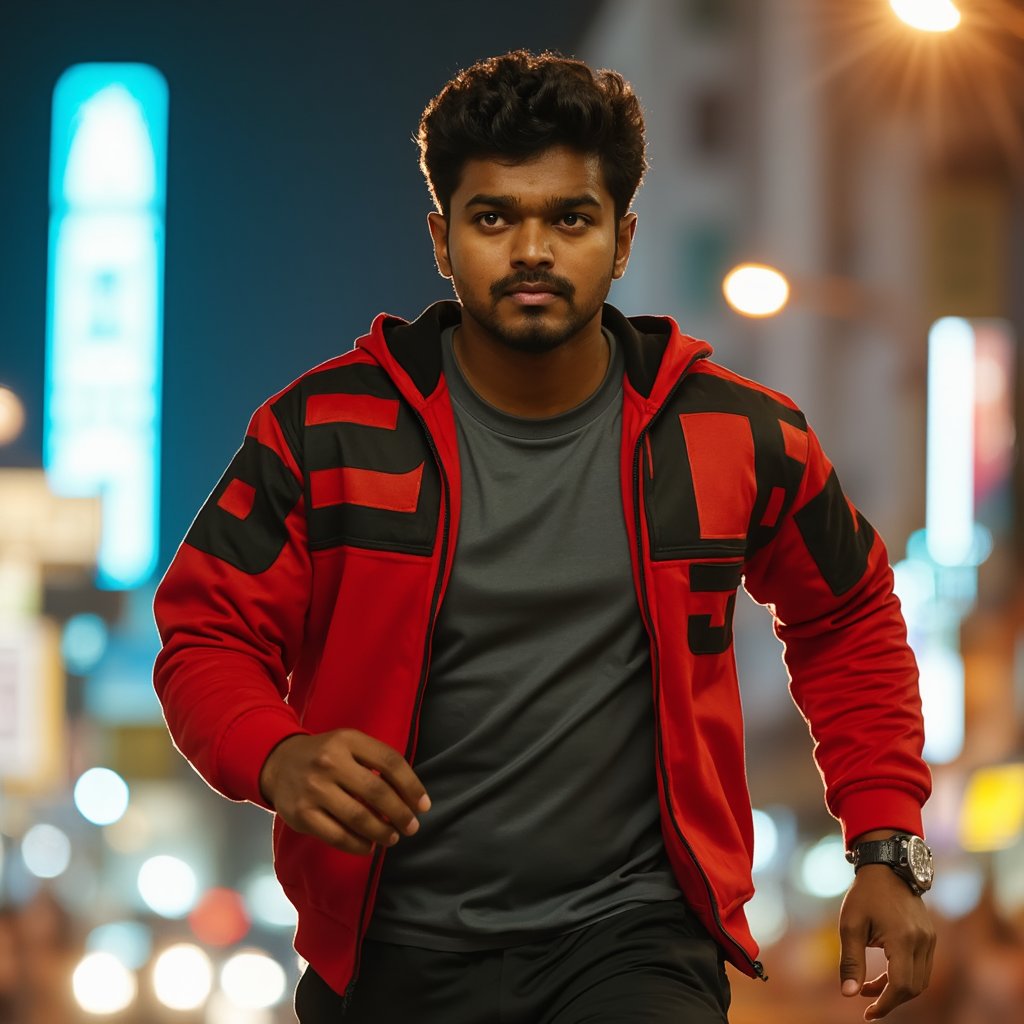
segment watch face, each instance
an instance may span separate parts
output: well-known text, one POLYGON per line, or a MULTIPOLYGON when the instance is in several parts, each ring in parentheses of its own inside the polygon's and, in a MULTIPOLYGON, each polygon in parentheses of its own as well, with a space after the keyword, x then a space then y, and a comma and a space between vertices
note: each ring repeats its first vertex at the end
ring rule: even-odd
POLYGON ((908 851, 908 863, 915 880, 922 888, 929 888, 932 882, 934 873, 932 856, 924 840, 915 836, 909 840, 908 851))

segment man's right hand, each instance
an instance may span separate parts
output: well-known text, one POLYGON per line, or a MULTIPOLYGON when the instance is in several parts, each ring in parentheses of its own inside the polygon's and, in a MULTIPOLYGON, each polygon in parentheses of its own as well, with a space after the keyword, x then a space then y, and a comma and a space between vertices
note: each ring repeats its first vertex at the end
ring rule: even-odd
POLYGON ((420 826, 414 812, 429 810, 430 802, 424 787, 406 760, 395 749, 356 729, 341 729, 317 735, 296 734, 280 742, 266 759, 260 774, 260 788, 266 799, 292 830, 312 835, 344 851, 360 855, 371 854, 374 842, 384 846, 394 845, 400 832, 412 836, 420 826))

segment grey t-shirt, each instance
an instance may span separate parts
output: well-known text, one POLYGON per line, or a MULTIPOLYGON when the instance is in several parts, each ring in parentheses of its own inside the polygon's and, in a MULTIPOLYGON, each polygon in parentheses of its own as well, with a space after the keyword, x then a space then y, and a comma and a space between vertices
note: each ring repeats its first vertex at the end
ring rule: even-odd
POLYGON ((437 623, 413 766, 433 800, 418 832, 386 851, 374 913, 366 934, 369 939, 450 951, 496 948, 534 941, 568 932, 642 904, 681 898, 661 836, 654 745, 654 714, 649 646, 635 596, 619 480, 623 360, 614 337, 606 332, 611 357, 604 381, 585 402, 559 415, 541 419, 515 417, 492 406, 471 388, 454 358, 451 327, 442 335, 443 365, 454 408, 462 470, 461 520, 450 581, 437 623))

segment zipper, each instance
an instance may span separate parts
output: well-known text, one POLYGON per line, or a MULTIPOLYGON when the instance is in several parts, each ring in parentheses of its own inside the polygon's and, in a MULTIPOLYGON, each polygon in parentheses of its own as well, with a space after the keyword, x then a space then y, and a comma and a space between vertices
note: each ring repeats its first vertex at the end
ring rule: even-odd
MULTIPOLYGON (((418 719, 426 684, 429 666, 429 653, 444 576, 449 535, 450 513, 450 489, 449 482, 437 449, 424 418, 417 410, 413 409, 425 435, 441 477, 443 498, 443 527, 439 563, 440 567, 435 584, 423 649, 423 660, 406 752, 408 760, 413 730, 418 719)), ((364 896, 356 937, 357 946, 355 963, 352 977, 342 997, 342 1017, 347 1010, 360 971, 363 927, 370 894, 378 882, 385 851, 384 847, 378 846, 372 857, 369 880, 364 896)))
MULTIPOLYGON (((703 356, 697 355, 690 360, 662 403, 654 413, 638 437, 633 460, 633 477, 638 574, 640 585, 641 607, 652 645, 652 672, 657 689, 660 693, 658 644, 655 632, 651 624, 651 616, 647 593, 644 566, 643 535, 641 527, 640 459, 643 443, 655 419, 669 403, 692 365, 703 356)), ((718 929, 741 953, 758 978, 767 982, 768 977, 761 961, 752 959, 741 944, 726 930, 721 919, 717 902, 707 875, 668 806, 669 817, 677 834, 703 881, 718 929)), ((658 699, 656 692, 655 707, 656 727, 658 739, 658 761, 665 791, 669 792, 668 775, 664 760, 658 699)))

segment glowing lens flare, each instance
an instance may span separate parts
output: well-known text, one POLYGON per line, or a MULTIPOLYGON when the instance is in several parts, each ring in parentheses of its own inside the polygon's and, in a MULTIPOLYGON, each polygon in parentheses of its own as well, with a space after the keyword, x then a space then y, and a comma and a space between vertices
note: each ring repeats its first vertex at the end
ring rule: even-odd
POLYGON ((194 872, 190 866, 178 858, 160 854, 149 859, 142 865, 138 875, 137 886, 143 900, 155 913, 168 918, 181 918, 195 906, 198 894, 198 883, 194 872))
POLYGON ((283 967, 260 950, 247 950, 235 954, 224 965, 221 971, 221 988, 231 1001, 239 1006, 254 1009, 268 1008, 277 1004, 285 995, 286 977, 283 967))
POLYGON ((925 32, 945 32, 950 31, 959 25, 961 18, 959 11, 950 0, 890 0, 890 5, 895 14, 908 26, 925 32))
POLYGON ((789 296, 789 285, 786 279, 778 270, 762 264, 746 263, 735 267, 723 280, 723 292, 731 307, 741 314, 750 317, 766 317, 778 313, 787 303, 789 296))
POLYGON ((174 1010, 195 1010, 209 998, 213 980, 213 969, 209 958, 200 947, 185 942, 168 947, 158 957, 154 965, 152 980, 156 996, 163 1005, 174 1010))
POLYGON ((131 1005, 137 995, 137 983, 134 973, 124 966, 116 956, 108 952, 94 952, 86 955, 75 969, 72 978, 72 987, 75 998, 81 1008, 88 1014, 103 1015, 118 1013, 131 1005))

